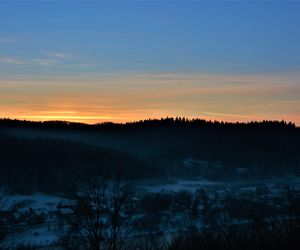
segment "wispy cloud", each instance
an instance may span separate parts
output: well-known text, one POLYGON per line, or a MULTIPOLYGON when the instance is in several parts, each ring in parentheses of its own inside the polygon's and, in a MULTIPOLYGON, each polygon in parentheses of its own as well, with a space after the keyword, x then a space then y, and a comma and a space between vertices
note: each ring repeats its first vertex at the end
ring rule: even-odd
MULTIPOLYGON (((73 58, 74 57, 70 54, 62 52, 45 52, 43 57, 33 58, 21 58, 9 56, 0 56, 0 64, 19 65, 34 65, 47 66, 51 66, 63 62, 63 60, 69 60, 73 58)), ((0 37, 0 43, 6 41, 5 39, 0 37)))
POLYGON ((72 59, 73 57, 74 56, 68 53, 62 52, 45 52, 44 54, 50 57, 55 58, 63 59, 67 60, 68 59, 72 59))
POLYGON ((32 62, 30 63, 37 64, 43 66, 50 66, 56 64, 57 61, 56 60, 46 59, 42 59, 36 58, 38 59, 33 59, 29 61, 29 63, 32 62))
POLYGON ((11 57, 0 57, 0 63, 9 64, 14 64, 16 65, 25 64, 26 62, 20 59, 15 58, 11 57))
POLYGON ((0 64, 19 65, 36 65, 45 66, 49 66, 53 65, 57 63, 57 61, 52 59, 38 58, 26 59, 18 58, 14 57, 0 56, 0 64))
POLYGON ((209 115, 218 116, 227 117, 242 118, 257 119, 259 118, 256 116, 247 115, 235 114, 223 113, 207 112, 203 112, 204 115, 209 115))

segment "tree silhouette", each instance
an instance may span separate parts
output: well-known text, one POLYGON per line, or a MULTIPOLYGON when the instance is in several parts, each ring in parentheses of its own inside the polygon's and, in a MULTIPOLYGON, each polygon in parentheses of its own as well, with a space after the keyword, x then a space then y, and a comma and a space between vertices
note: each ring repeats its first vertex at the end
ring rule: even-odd
POLYGON ((125 223, 131 216, 131 208, 130 203, 133 190, 132 182, 125 180, 119 174, 111 177, 107 176, 97 177, 81 180, 78 182, 73 183, 73 197, 76 201, 76 204, 74 212, 75 218, 75 222, 78 227, 78 234, 80 241, 89 249, 97 250, 106 249, 117 250, 120 243, 122 233, 120 229, 124 229, 125 223))

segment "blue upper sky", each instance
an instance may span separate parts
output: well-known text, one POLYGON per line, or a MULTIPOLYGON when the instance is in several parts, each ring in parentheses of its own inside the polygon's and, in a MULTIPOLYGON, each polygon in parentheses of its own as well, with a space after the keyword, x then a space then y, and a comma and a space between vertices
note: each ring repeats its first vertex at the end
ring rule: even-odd
POLYGON ((127 1, 123 2, 107 1, 67 1, 63 2, 55 1, 43 2, 33 1, 17 2, 0 2, 0 54, 2 58, 29 61, 35 59, 36 63, 14 68, 2 66, 1 73, 29 73, 39 74, 50 71, 59 74, 70 74, 81 71, 85 72, 138 71, 188 71, 221 73, 228 72, 255 72, 300 71, 300 2, 262 2, 198 1, 146 1, 127 1), (52 69, 36 66, 41 63, 53 63, 52 69), (71 58, 55 56, 50 53, 64 53, 71 58), (59 61, 56 66, 54 61, 59 61))

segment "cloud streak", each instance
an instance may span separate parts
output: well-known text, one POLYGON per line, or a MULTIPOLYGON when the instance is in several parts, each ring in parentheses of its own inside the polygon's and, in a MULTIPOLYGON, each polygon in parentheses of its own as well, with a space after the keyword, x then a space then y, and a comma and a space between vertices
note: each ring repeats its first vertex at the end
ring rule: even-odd
POLYGON ((61 59, 68 60, 68 59, 72 59, 74 57, 71 54, 63 52, 45 52, 44 54, 50 57, 61 59))
POLYGON ((254 116, 244 115, 233 114, 223 113, 207 112, 203 112, 204 115, 213 116, 229 117, 238 118, 242 118, 253 119, 255 120, 259 118, 261 119, 261 117, 254 116))
POLYGON ((47 66, 51 66, 57 63, 57 61, 52 59, 37 58, 29 59, 19 59, 21 58, 10 57, 0 56, 0 62, 1 64, 16 65, 32 65, 47 66))
MULTIPOLYGON (((27 65, 46 66, 51 66, 56 65, 66 60, 71 60, 73 57, 69 54, 61 52, 47 53, 49 52, 43 54, 47 55, 46 57, 34 58, 22 58, 7 56, 1 56, 0 54, 0 64, 15 65, 27 65)), ((1 39, 0 42, 1 44, 1 39)))
POLYGON ((0 63, 7 64, 15 65, 26 64, 26 62, 22 60, 16 58, 10 57, 0 57, 0 63))

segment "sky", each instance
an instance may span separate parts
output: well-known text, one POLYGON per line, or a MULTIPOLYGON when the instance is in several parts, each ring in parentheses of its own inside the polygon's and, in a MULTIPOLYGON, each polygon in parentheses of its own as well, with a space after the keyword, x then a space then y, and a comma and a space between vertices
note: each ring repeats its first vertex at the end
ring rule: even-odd
POLYGON ((231 121, 272 120, 287 120, 300 125, 300 1, 253 1, 213 1, 189 1, 185 0, 147 1, 71 1, 47 0, 31 1, 0 1, 0 117, 33 120, 64 120, 91 123, 108 121, 123 122, 143 119, 175 116, 231 121))

